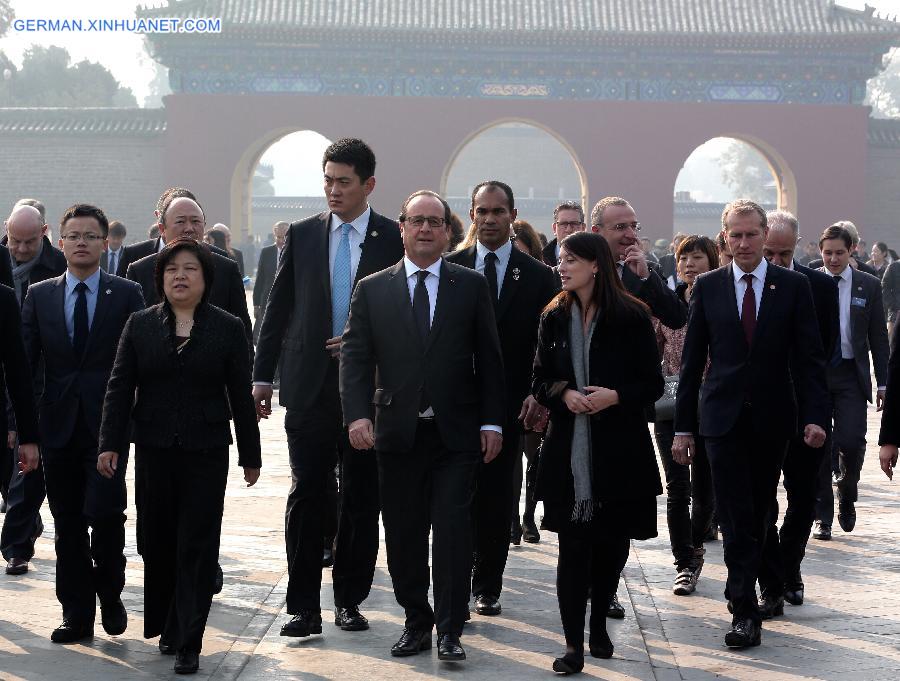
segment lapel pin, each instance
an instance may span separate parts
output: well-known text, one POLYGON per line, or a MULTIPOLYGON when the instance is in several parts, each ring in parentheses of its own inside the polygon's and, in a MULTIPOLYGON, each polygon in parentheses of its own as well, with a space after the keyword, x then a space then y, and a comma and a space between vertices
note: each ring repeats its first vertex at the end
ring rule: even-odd
POLYGON ((373 230, 371 233, 371 236, 374 237, 378 237, 378 232, 377 230, 373 230))
POLYGON ((513 277, 514 280, 518 281, 520 277, 520 270, 518 267, 514 267, 512 271, 513 277))
POLYGON ((771 289, 769 290, 775 290, 776 287, 775 284, 770 284, 769 288, 771 289))
POLYGON ((111 294, 111 289, 107 289, 105 292, 107 295, 111 294))
POLYGON ((858 286, 858 290, 860 291, 862 290, 862 286, 858 286))

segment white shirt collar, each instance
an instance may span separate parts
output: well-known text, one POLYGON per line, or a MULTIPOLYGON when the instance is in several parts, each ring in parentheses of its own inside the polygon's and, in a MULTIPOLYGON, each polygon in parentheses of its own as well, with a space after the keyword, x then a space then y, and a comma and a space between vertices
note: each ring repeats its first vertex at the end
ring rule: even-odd
POLYGON ((489 252, 494 252, 501 264, 505 265, 508 261, 510 257, 512 248, 512 241, 508 240, 504 244, 494 251, 492 251, 485 246, 480 241, 476 241, 476 247, 477 257, 484 261, 485 257, 489 252))
MULTIPOLYGON (((404 264, 406 277, 409 278, 416 274, 421 268, 414 264, 408 257, 404 256, 404 264)), ((442 260, 440 256, 436 261, 424 269, 439 278, 442 260)))
MULTIPOLYGON (((365 236, 371 213, 371 208, 367 205, 366 209, 363 213, 350 223, 349 223, 360 236, 365 236)), ((336 230, 343 224, 345 224, 336 214, 331 213, 330 231, 334 232, 336 230)))
MULTIPOLYGON (((99 269, 87 278, 88 279, 83 280, 87 287, 88 292, 92 293, 96 292, 99 286, 100 275, 100 271, 99 269)), ((66 272, 66 286, 69 291, 74 291, 75 286, 82 281, 68 270, 66 272)))
MULTIPOLYGON (((764 257, 757 267, 750 273, 760 282, 764 282, 767 270, 768 262, 764 257)), ((733 263, 733 273, 735 284, 741 281, 743 277, 746 273, 737 265, 733 263)))
POLYGON ((792 271, 794 271, 795 270, 793 257, 789 262, 789 266, 786 268, 792 271))

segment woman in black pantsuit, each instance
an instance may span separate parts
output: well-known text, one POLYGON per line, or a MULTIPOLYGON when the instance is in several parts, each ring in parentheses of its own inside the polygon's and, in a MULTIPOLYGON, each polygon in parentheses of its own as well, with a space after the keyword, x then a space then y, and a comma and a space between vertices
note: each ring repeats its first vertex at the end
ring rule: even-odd
POLYGON ((563 291, 550 304, 542 317, 534 368, 533 395, 550 410, 550 422, 541 452, 536 495, 545 505, 544 525, 559 536, 557 591, 567 653, 554 661, 553 670, 564 673, 580 672, 584 664, 584 621, 589 590, 591 594, 590 652, 594 657, 610 658, 614 650, 606 630, 606 610, 628 556, 630 540, 656 537, 656 496, 662 493, 655 455, 645 417, 645 408, 661 396, 664 385, 650 314, 645 305, 625 291, 605 239, 593 233, 576 233, 562 241, 559 270, 563 291))
POLYGON ((248 487, 258 480, 261 463, 259 432, 250 387, 249 349, 241 320, 206 302, 214 268, 208 248, 190 239, 179 239, 166 246, 156 265, 156 283, 162 303, 132 315, 123 330, 103 409, 98 470, 109 478, 116 467, 119 452, 127 448, 129 421, 133 416, 136 453, 144 461, 145 514, 141 530, 145 571, 144 638, 160 637, 160 652, 176 655, 175 672, 192 673, 198 669, 202 638, 214 591, 231 437, 229 422, 233 411, 239 458, 248 487))

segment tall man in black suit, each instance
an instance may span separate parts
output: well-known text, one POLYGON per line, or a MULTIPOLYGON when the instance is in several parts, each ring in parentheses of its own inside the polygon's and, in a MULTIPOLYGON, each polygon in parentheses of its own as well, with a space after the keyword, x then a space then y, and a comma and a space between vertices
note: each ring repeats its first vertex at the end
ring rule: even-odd
POLYGON ((768 229, 765 210, 751 201, 738 200, 726 206, 722 219, 734 263, 699 277, 693 288, 676 405, 673 459, 686 466, 693 457, 693 433, 699 417, 699 430, 706 442, 728 570, 726 594, 733 610, 732 628, 725 637, 725 645, 736 648, 759 645, 761 626, 755 584, 787 443, 798 431, 798 411, 806 445, 819 448, 825 443, 829 409, 824 381, 824 357, 808 279, 800 274, 769 264, 762 255, 768 229))
MULTIPOLYGON (((359 450, 376 449, 389 567, 396 597, 406 614, 405 629, 390 653, 395 656, 413 655, 432 646, 431 629, 437 625, 439 659, 451 661, 466 659, 459 638, 467 614, 472 550, 470 506, 480 457, 489 466, 502 448, 502 425, 506 418, 503 360, 488 282, 483 275, 440 258, 450 242, 451 211, 447 202, 431 191, 418 191, 404 201, 400 218, 406 256, 397 264, 361 281, 355 291, 341 349, 340 383, 344 416, 352 446, 359 450), (428 532, 433 531, 434 611, 428 603, 428 532)), ((505 501, 505 530, 509 524, 509 500, 505 501)))
MULTIPOLYGON (((790 439, 783 466, 783 479, 787 497, 787 505, 780 533, 776 528, 779 512, 777 500, 774 504, 762 554, 759 573, 760 593, 759 606, 763 620, 782 613, 785 600, 794 605, 803 605, 804 587, 800 570, 814 518, 820 465, 828 447, 813 448, 806 445, 801 435, 797 434, 790 439)), ((831 356, 837 336, 838 322, 838 292, 834 281, 824 273, 804 267, 793 259, 799 238, 798 219, 789 212, 780 210, 767 213, 768 232, 763 251, 765 257, 771 264, 798 272, 807 277, 811 287, 820 337, 826 356, 831 356)))
POLYGON ((32 369, 37 371, 43 357, 45 382, 38 413, 48 500, 55 524, 57 561, 56 592, 63 609, 63 622, 50 636, 55 643, 68 643, 92 636, 98 596, 100 601, 103 628, 112 636, 125 632, 128 617, 120 598, 125 579, 124 532, 126 500, 125 474, 127 459, 120 458, 114 478, 106 479, 97 472, 98 438, 104 397, 122 330, 130 314, 144 308, 139 286, 101 271, 99 265, 108 232, 108 220, 100 208, 78 203, 65 211, 60 224, 60 245, 69 264, 65 275, 30 286, 23 308, 23 338, 32 369))
POLYGON ((831 455, 821 466, 816 509, 816 539, 829 539, 835 507, 830 474, 837 462, 838 520, 844 532, 852 532, 856 522, 855 503, 858 497, 858 483, 864 459, 866 443, 866 408, 873 395, 869 357, 871 353, 877 385, 876 396, 877 409, 881 409, 885 393, 889 352, 889 344, 882 298, 882 288, 879 279, 850 266, 853 245, 851 233, 839 223, 826 228, 818 242, 826 266, 821 270, 834 278, 839 292, 839 340, 836 344, 827 370, 828 388, 832 403, 834 428, 831 455))
MULTIPOLYGON (((16 433, 14 424, 10 424, 5 443, 14 454, 5 458, 6 474, 9 478, 6 512, 0 537, 0 550, 7 561, 6 574, 19 575, 28 572, 28 562, 34 553, 34 543, 44 530, 39 511, 45 496, 44 474, 40 462, 34 475, 18 476, 15 461, 16 433)), ((13 288, 19 304, 23 303, 27 289, 30 285, 61 274, 66 268, 65 256, 51 245, 47 236, 49 229, 39 209, 29 204, 16 205, 6 222, 7 234, 0 243, 7 245, 12 259, 13 288)), ((35 378, 35 392, 39 394, 41 387, 41 376, 35 378)))
MULTIPOLYGON (((530 380, 541 312, 558 290, 551 269, 513 247, 510 237, 510 226, 517 214, 512 189, 504 183, 493 180, 477 184, 473 191, 470 217, 477 229, 477 243, 471 247, 447 256, 447 261, 481 272, 487 279, 494 308, 503 357, 506 392, 506 413, 503 424, 504 445, 498 457, 479 469, 473 511, 474 541, 474 560, 472 584, 476 613, 483 615, 500 615, 502 580, 508 554, 516 455, 520 456, 520 439, 523 421, 529 428, 542 418, 544 410, 530 394, 530 380)), ((573 208, 566 207, 555 221, 571 218, 585 227, 573 208)))
POLYGON ((554 210, 554 220, 552 227, 554 237, 542 250, 542 258, 545 264, 551 267, 556 267, 559 263, 559 245, 561 241, 572 233, 584 231, 586 227, 584 220, 584 210, 580 203, 573 201, 564 201, 556 206, 554 210))
POLYGON ((259 329, 261 325, 264 309, 274 282, 277 266, 284 248, 287 233, 290 225, 286 222, 278 221, 272 228, 275 243, 261 249, 253 289, 254 322, 253 333, 255 343, 258 339, 259 329))
POLYGON ((276 364, 280 359, 281 375, 280 403, 286 408, 285 422, 292 476, 285 517, 285 536, 288 565, 287 609, 292 619, 281 628, 284 636, 302 637, 321 632, 320 592, 329 478, 339 458, 341 463, 342 498, 333 572, 336 625, 347 631, 368 629, 368 622, 358 609, 371 590, 379 542, 378 521, 380 506, 375 480, 378 473, 373 457, 350 450, 343 424, 338 382, 339 348, 349 309, 352 286, 362 278, 396 263, 404 254, 397 223, 374 212, 366 200, 375 187, 375 154, 361 139, 340 139, 326 149, 323 159, 324 188, 330 211, 291 224, 264 315, 258 339, 253 392, 259 416, 265 418, 271 413, 272 385, 276 364))
POLYGON ((894 469, 898 462, 898 447, 900 447, 900 349, 900 332, 894 331, 891 337, 891 352, 889 360, 886 390, 884 400, 879 441, 880 449, 879 456, 881 468, 888 478, 892 479, 894 469))

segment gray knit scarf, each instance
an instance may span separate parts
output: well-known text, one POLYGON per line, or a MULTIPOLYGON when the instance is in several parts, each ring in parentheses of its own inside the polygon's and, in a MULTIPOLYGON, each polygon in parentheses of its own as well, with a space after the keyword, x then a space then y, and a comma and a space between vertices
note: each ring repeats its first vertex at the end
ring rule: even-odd
POLYGON ((12 272, 13 276, 15 293, 21 306, 23 296, 29 281, 31 271, 38 261, 42 252, 43 246, 43 240, 42 238, 37 254, 30 260, 24 263, 18 264, 10 252, 10 258, 13 270, 12 272))
MULTIPOLYGON (((575 414, 570 463, 574 481, 575 502, 571 519, 574 522, 589 522, 593 516, 592 454, 590 416, 586 414, 575 414)), ((589 324, 586 337, 583 328, 580 306, 576 304, 571 307, 570 324, 570 346, 576 385, 580 393, 589 382, 589 354, 591 339, 595 329, 597 318, 596 313, 589 324)))

